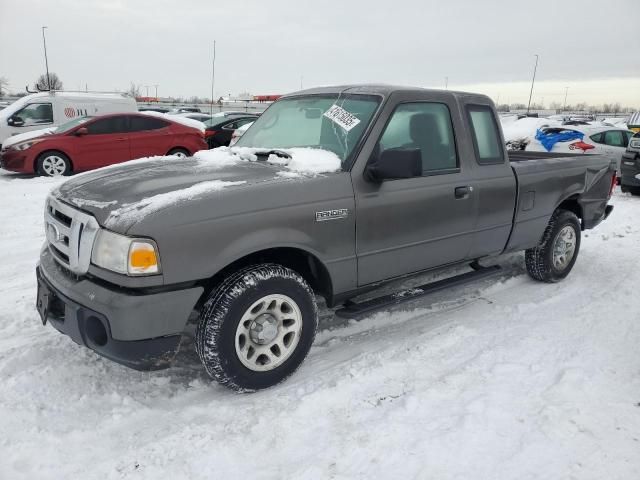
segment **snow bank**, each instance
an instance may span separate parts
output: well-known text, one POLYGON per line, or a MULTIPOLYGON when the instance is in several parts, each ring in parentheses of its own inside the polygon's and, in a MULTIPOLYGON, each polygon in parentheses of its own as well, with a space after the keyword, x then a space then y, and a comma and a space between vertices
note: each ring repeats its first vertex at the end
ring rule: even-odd
POLYGON ((124 205, 110 212, 107 222, 108 227, 112 221, 119 220, 131 221, 158 211, 182 201, 189 200, 201 195, 229 187, 246 183, 245 181, 229 181, 214 180, 197 183, 187 188, 172 191, 145 198, 134 203, 124 205))
POLYGON ((51 127, 47 128, 35 130, 26 132, 8 137, 2 144, 3 149, 21 142, 42 136, 47 135, 54 133, 57 129, 57 127, 51 127))
MULTIPOLYGON (((640 228, 637 197, 614 193, 615 213, 595 229, 584 232, 577 264, 567 280, 553 285, 533 282, 523 273, 523 259, 520 254, 497 260, 504 267, 500 277, 449 289, 400 308, 391 309, 345 325, 325 310, 319 333, 306 361, 294 375, 274 388, 249 395, 236 395, 210 381, 191 346, 185 342, 175 366, 164 371, 138 372, 109 361, 41 323, 34 307, 36 292, 33 269, 44 238, 42 215, 47 191, 63 179, 25 178, 0 171, 0 249, 8 253, 0 264, 3 291, 0 300, 0 446, 0 479, 188 479, 238 478, 240 472, 252 472, 255 479, 367 479, 618 480, 638 479, 640 470, 639 343, 640 228)), ((416 278, 414 288, 430 279, 416 278)))
POLYGON ((184 125, 188 127, 195 128, 203 132, 205 131, 206 127, 203 122, 196 120, 184 117, 177 115, 171 115, 159 112, 151 111, 139 111, 138 114, 151 116, 158 117, 184 125))

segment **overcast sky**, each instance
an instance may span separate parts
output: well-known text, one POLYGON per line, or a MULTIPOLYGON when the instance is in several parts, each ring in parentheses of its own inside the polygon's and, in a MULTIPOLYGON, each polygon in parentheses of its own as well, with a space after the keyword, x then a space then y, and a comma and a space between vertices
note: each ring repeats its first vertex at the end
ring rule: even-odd
POLYGON ((0 74, 9 80, 11 90, 20 91, 44 71, 41 26, 46 25, 50 71, 58 73, 67 89, 126 90, 131 82, 144 85, 159 84, 159 96, 210 96, 213 40, 217 48, 215 87, 215 97, 248 91, 254 94, 284 93, 317 85, 359 82, 378 82, 444 88, 447 76, 449 88, 481 91, 502 102, 527 102, 535 54, 540 55, 534 101, 564 102, 565 87, 569 87, 568 102, 611 103, 640 106, 640 0, 398 0, 391 2, 316 0, 227 1, 165 0, 0 0, 0 74))

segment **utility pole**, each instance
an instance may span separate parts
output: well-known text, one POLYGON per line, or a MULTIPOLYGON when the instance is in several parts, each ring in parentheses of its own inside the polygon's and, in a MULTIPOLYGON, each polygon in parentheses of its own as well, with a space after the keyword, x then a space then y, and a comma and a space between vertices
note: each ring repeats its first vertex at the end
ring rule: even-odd
POLYGON ((215 75, 215 70, 216 48, 216 42, 214 39, 213 46, 213 52, 212 71, 211 92, 211 112, 209 113, 213 114, 214 95, 215 75))
POLYGON ((538 54, 535 54, 536 59, 534 69, 530 94, 529 100, 527 108, 527 116, 529 113, 532 95, 535 79, 537 67, 539 56, 538 54))
POLYGON ((49 91, 51 90, 51 86, 49 73, 48 64, 47 51, 46 44, 45 29, 47 28, 46 26, 42 26, 43 45, 44 47, 45 65, 46 69, 47 87, 49 91))
POLYGON ((569 86, 565 87, 565 94, 563 107, 563 111, 566 111, 567 99, 568 92, 569 86))

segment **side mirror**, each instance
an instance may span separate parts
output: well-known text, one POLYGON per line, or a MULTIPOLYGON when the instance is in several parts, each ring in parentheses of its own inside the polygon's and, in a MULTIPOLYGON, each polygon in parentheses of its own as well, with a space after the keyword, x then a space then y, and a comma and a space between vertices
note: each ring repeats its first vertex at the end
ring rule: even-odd
POLYGON ((87 128, 85 127, 79 127, 74 133, 74 135, 79 136, 83 136, 88 134, 89 133, 87 128))
POLYGON ((388 179, 398 179, 418 177, 422 175, 422 157, 420 149, 389 149, 383 151, 376 160, 369 164, 364 173, 370 181, 381 182, 388 179))
POLYGON ((7 124, 10 126, 14 126, 19 127, 24 125, 24 120, 20 117, 16 116, 12 116, 7 120, 7 124))

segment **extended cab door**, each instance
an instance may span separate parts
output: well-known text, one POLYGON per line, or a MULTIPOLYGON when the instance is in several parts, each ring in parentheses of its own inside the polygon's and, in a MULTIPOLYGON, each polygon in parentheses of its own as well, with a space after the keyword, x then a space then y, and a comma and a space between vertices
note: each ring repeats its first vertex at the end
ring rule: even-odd
POLYGON ((356 250, 358 261, 358 284, 361 286, 402 275, 461 261, 468 258, 474 234, 477 214, 477 199, 473 171, 468 166, 470 150, 456 140, 461 124, 456 103, 450 95, 433 92, 399 92, 391 96, 372 131, 352 171, 356 205, 356 250), (419 150, 422 161, 422 175, 411 178, 388 180, 378 183, 366 179, 366 165, 374 162, 385 149, 419 150))
MULTIPOLYGON (((472 97, 471 102, 464 105, 465 125, 466 136, 473 145, 473 161, 469 165, 473 167, 475 181, 474 185, 478 208, 476 231, 471 246, 470 256, 474 259, 501 253, 505 248, 512 228, 517 192, 517 188, 515 175, 511 167, 495 112, 486 97, 472 97)), ((527 198, 522 200, 530 203, 526 208, 535 206, 535 192, 527 192, 527 198)))
POLYGON ((129 115, 130 123, 130 145, 131 159, 135 159, 155 155, 165 155, 172 147, 179 146, 172 144, 174 135, 170 132, 169 122, 151 116, 137 115, 129 115))
POLYGON ((99 117, 83 125, 88 131, 87 135, 78 136, 73 144, 74 150, 73 156, 74 168, 81 170, 97 168, 130 160, 129 139, 127 118, 124 114, 111 116, 99 117))

